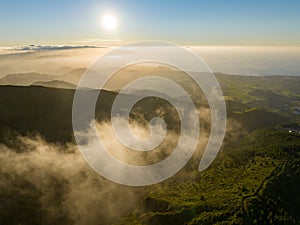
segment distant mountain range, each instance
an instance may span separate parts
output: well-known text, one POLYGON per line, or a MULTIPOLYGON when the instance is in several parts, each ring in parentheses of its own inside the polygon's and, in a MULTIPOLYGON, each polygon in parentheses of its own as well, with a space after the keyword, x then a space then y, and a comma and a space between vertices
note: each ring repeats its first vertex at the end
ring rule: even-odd
POLYGON ((85 72, 86 68, 81 68, 73 70, 72 70, 61 75, 53 75, 31 72, 33 73, 27 73, 9 74, 5 76, 0 79, 0 85, 7 85, 24 86, 37 85, 49 87, 64 88, 70 89, 71 88, 75 88, 84 72, 85 72))

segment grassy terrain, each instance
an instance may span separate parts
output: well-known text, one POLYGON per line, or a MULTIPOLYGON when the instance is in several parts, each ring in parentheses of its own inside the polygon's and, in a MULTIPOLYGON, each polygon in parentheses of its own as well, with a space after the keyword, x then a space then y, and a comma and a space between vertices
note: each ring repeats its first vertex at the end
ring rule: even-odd
POLYGON ((149 192, 142 202, 130 216, 120 220, 115 224, 299 224, 300 220, 298 212, 300 205, 300 197, 299 193, 300 183, 299 157, 300 153, 300 136, 293 136, 276 130, 258 130, 245 138, 241 147, 237 149, 227 149, 220 154, 212 167, 187 181, 170 180, 162 185, 149 188, 149 192))
MULTIPOLYGON (((299 167, 300 136, 296 133, 291 133, 281 128, 286 126, 295 128, 299 127, 300 116, 293 114, 293 110, 300 105, 300 77, 249 77, 218 74, 217 78, 221 84, 226 100, 228 119, 228 129, 222 150, 209 168, 202 173, 197 170, 199 159, 196 155, 190 163, 191 165, 163 183, 138 189, 108 184, 83 163, 79 161, 80 157, 74 149, 70 150, 64 145, 74 144, 71 115, 74 90, 31 86, 27 87, 7 86, 0 86, 0 224, 157 224, 300 224, 299 210, 300 206, 300 174, 299 167), (35 137, 37 133, 44 141, 33 146, 32 140, 24 144, 24 137, 35 137)), ((173 123, 178 119, 174 110, 167 102, 156 98, 147 98, 137 104, 131 114, 131 119, 143 123, 158 115, 164 118, 170 130, 178 133, 180 125, 173 123)), ((117 92, 103 91, 95 109, 95 114, 98 121, 106 121, 110 119, 110 109, 117 92)), ((198 92, 193 98, 198 106, 206 109, 207 105, 202 103, 203 96, 198 92)), ((122 98, 131 98, 129 93, 122 98)), ((195 90, 191 83, 190 88, 195 90)))

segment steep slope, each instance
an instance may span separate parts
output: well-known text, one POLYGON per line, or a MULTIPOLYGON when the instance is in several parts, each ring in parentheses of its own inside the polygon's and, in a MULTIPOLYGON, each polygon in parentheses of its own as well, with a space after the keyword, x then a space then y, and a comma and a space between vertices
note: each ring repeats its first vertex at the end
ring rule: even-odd
POLYGON ((186 179, 178 179, 179 175, 173 179, 150 188, 147 195, 130 216, 119 220, 116 224, 239 224, 300 224, 300 218, 298 212, 300 205, 299 191, 300 187, 300 135, 291 135, 286 132, 270 129, 257 131, 246 137, 239 149, 228 149, 222 152, 209 169, 201 173, 199 172, 195 175, 185 173, 186 179))

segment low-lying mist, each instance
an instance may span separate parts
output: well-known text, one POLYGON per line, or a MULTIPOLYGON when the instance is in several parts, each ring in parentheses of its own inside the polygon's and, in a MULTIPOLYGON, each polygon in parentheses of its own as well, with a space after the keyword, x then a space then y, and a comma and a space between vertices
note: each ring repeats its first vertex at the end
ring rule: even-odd
MULTIPOLYGON (((16 147, 8 147, 4 145, 0 145, 0 178, 0 223, 7 224, 111 224, 121 216, 124 216, 132 212, 145 192, 146 188, 136 188, 119 185, 104 179, 91 169, 84 160, 77 147, 74 143, 58 144, 48 143, 39 135, 30 137, 18 136, 13 143, 16 147)), ((162 145, 163 153, 157 151, 152 153, 147 154, 143 157, 139 154, 131 158, 126 153, 127 149, 121 146, 117 139, 112 139, 113 134, 110 123, 104 122, 97 125, 98 131, 103 141, 115 156, 126 162, 135 163, 152 162, 157 160, 172 150, 176 142, 176 134, 170 134, 167 139, 162 145)), ((147 135, 147 130, 134 122, 133 127, 134 133, 140 135, 147 135)))
POLYGON ((71 144, 62 145, 58 145, 47 143, 42 138, 38 137, 18 137, 18 141, 22 146, 22 152, 2 145, 0 148, 1 177, 0 182, 0 200, 1 224, 100 224, 111 223, 117 218, 133 210, 136 203, 142 193, 136 189, 123 186, 110 182, 102 178, 91 169, 86 163, 75 146, 71 144))
MULTIPOLYGON (((32 136, 18 136, 11 142, 10 147, 0 144, 0 224, 100 224, 111 224, 123 216, 129 215, 141 202, 149 187, 128 187, 111 182, 103 178, 90 168, 81 155, 79 150, 75 143, 58 144, 47 142, 39 135, 32 136)), ((177 143, 180 134, 173 131, 168 132, 167 136, 158 148, 148 152, 134 152, 124 146, 115 138, 110 122, 103 121, 96 124, 99 136, 105 145, 114 156, 124 162, 135 165, 153 164, 165 158, 172 153, 177 143)), ((195 155, 187 167, 180 173, 179 177, 190 176, 190 171, 198 168, 199 159, 207 143, 208 135, 207 129, 202 128, 195 155)), ((132 121, 131 126, 132 132, 141 138, 146 138, 149 134, 148 125, 132 121)), ((238 124, 231 122, 228 127, 230 132, 240 128, 238 124)), ((203 109, 201 113, 202 119, 209 118, 209 111, 203 109)))

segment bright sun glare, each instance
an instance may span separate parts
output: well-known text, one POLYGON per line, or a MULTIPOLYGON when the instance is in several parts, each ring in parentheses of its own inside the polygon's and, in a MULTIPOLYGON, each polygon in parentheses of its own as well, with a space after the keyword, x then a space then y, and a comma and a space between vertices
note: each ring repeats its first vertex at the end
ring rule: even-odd
POLYGON ((110 14, 107 14, 103 16, 102 19, 102 25, 105 29, 110 30, 114 30, 117 26, 117 21, 116 17, 110 14))

